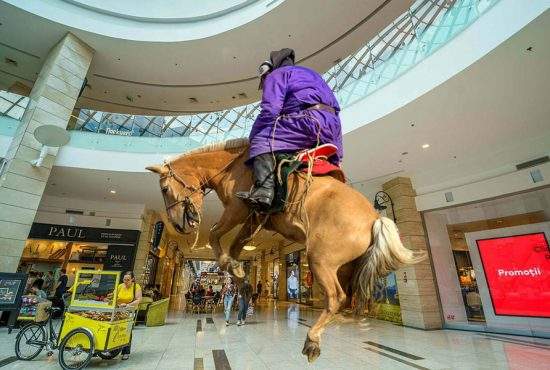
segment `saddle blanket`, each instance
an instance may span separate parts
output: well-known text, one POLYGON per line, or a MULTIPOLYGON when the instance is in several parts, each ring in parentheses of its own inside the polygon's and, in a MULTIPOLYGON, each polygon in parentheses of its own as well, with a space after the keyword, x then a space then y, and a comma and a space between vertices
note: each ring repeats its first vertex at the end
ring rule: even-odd
MULTIPOLYGON (((346 182, 344 173, 341 168, 323 159, 316 158, 313 163, 312 174, 314 176, 324 176, 326 175, 331 176, 340 181, 344 183, 346 182)), ((308 166, 300 168, 300 172, 307 173, 308 171, 308 166)))

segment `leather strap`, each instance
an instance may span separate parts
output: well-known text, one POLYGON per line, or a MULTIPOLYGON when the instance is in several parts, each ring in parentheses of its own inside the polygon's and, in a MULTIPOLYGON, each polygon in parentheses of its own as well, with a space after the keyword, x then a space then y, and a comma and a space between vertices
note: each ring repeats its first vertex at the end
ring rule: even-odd
POLYGON ((334 108, 325 104, 321 103, 319 103, 306 108, 306 110, 321 110, 326 111, 330 113, 335 114, 336 112, 334 108))

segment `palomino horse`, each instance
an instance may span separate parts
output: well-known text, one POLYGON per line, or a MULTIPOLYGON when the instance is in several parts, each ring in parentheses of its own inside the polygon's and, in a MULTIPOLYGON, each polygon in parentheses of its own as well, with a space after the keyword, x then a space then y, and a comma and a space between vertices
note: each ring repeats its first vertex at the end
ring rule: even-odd
POLYGON ((388 218, 380 217, 366 198, 349 186, 331 177, 315 177, 309 181, 302 174, 294 174, 289 177, 289 194, 285 211, 267 217, 254 215, 244 202, 234 196, 235 192, 249 190, 253 182, 251 170, 244 164, 247 157, 248 140, 240 139, 211 145, 186 153, 161 165, 152 166, 147 169, 160 175, 160 185, 169 217, 175 229, 182 233, 198 232, 203 198, 207 189, 214 189, 224 206, 224 212, 220 220, 211 229, 209 241, 216 258, 221 266, 238 277, 244 277, 244 272, 238 260, 242 248, 260 224, 266 229, 277 232, 292 241, 305 244, 310 271, 325 293, 324 309, 317 321, 308 332, 302 352, 311 363, 320 355, 320 337, 325 327, 348 301, 352 295, 356 294, 359 306, 363 307, 370 297, 376 279, 403 266, 417 262, 423 258, 404 247, 401 243, 396 225, 388 218), (221 237, 240 224, 244 224, 227 251, 222 248, 220 242, 221 237))

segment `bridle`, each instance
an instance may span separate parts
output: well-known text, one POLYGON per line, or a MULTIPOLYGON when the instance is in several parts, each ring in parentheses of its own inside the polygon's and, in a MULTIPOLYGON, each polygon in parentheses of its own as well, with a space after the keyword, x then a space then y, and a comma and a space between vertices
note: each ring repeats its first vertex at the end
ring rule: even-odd
POLYGON ((179 176, 174 172, 169 162, 163 164, 168 167, 168 171, 167 175, 161 176, 160 179, 161 180, 169 178, 173 178, 185 188, 191 191, 188 195, 183 198, 184 199, 179 200, 179 193, 176 197, 176 201, 170 204, 166 204, 166 199, 164 197, 166 211, 182 203, 186 209, 191 204, 195 209, 197 211, 195 206, 192 200, 191 201, 191 196, 199 191, 203 196, 206 194, 202 187, 204 186, 202 184, 197 188, 191 185, 189 185, 179 176))
POLYGON ((170 204, 166 204, 166 199, 163 195, 163 197, 165 204, 165 208, 168 214, 168 210, 182 203, 186 211, 190 204, 198 214, 200 219, 200 213, 191 198, 191 196, 198 192, 199 192, 204 196, 209 194, 202 188, 212 180, 221 174, 226 170, 239 158, 247 151, 243 151, 237 156, 229 162, 213 176, 202 183, 196 177, 192 176, 199 183, 199 187, 197 189, 195 186, 189 185, 179 176, 175 172, 172 168, 170 162, 165 162, 164 164, 169 170, 167 174, 160 177, 160 181, 161 180, 169 178, 173 178, 185 188, 191 191, 189 194, 182 199, 178 199, 179 193, 176 197, 176 201, 170 204))

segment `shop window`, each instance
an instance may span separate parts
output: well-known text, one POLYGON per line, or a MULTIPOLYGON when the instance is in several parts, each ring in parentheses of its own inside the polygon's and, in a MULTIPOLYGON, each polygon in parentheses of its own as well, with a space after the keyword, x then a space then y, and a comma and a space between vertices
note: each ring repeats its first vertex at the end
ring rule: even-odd
POLYGON ((311 271, 309 267, 307 256, 305 250, 300 252, 300 274, 301 278, 300 289, 300 302, 306 304, 312 304, 313 294, 313 276, 311 271))
POLYGON ((470 253, 467 251, 458 251, 454 250, 453 255, 457 271, 463 301, 465 306, 467 317, 469 321, 485 321, 485 317, 474 270, 472 264, 470 257, 470 253))

